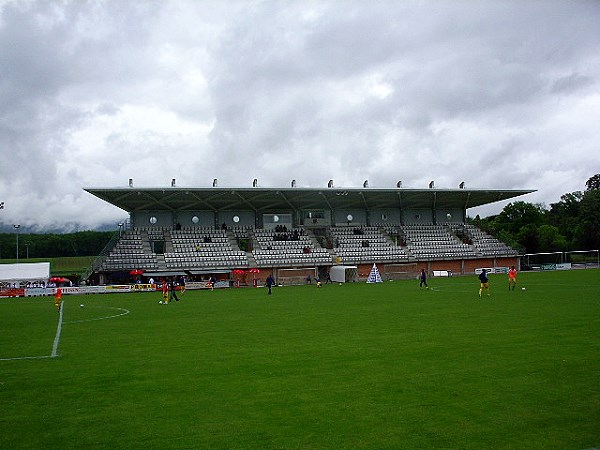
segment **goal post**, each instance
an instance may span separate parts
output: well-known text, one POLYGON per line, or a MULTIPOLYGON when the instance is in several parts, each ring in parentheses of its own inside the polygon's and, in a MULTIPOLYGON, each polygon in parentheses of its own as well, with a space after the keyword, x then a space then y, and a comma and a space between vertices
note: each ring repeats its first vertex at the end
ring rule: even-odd
POLYGON ((585 250, 580 251, 554 252, 525 254, 521 258, 521 270, 548 270, 578 268, 596 268, 600 267, 600 254, 599 250, 585 250))
POLYGON ((577 267, 585 268, 592 267, 596 268, 600 267, 600 250, 590 250, 588 251, 575 251, 565 252, 565 262, 570 263, 574 268, 577 267))
POLYGON ((547 252, 545 253, 532 253, 523 255, 521 261, 521 270, 546 270, 555 268, 557 264, 562 264, 564 261, 564 252, 547 252))

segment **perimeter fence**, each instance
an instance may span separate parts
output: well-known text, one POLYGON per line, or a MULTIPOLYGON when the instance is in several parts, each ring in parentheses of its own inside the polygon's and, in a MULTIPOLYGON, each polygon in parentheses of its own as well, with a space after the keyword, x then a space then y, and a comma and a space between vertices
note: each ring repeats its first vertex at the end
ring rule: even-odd
POLYGON ((536 253, 526 254, 521 257, 521 270, 548 270, 600 268, 600 250, 582 250, 580 251, 556 252, 536 253))

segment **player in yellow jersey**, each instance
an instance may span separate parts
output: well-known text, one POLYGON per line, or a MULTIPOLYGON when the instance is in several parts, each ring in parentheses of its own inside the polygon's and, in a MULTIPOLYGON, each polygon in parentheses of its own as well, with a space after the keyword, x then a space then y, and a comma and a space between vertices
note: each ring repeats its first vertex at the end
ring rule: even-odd
POLYGON ((57 311, 60 311, 61 306, 62 302, 62 289, 59 287, 57 287, 54 296, 54 304, 57 309, 57 311))
POLYGON ((490 296, 490 291, 489 280, 487 275, 487 271, 486 269, 482 269, 482 271, 478 277, 480 281, 479 297, 481 298, 482 293, 484 289, 487 291, 487 296, 490 296))

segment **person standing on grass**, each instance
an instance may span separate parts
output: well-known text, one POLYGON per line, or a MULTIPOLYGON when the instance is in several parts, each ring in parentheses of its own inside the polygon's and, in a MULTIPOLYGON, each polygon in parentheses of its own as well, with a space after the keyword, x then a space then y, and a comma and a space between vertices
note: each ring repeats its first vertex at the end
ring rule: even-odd
POLYGON ((186 283, 185 276, 181 276, 179 280, 180 290, 180 295, 183 296, 183 295, 186 291, 186 288, 185 281, 186 283))
POLYGON ((271 273, 267 278, 266 280, 266 284, 268 288, 268 295, 271 295, 272 293, 272 287, 275 283, 274 277, 271 273))
POLYGON ((179 301, 179 298, 177 297, 176 290, 177 284, 175 280, 175 278, 173 278, 170 283, 170 296, 169 301, 172 301, 170 300, 175 299, 175 301, 179 301))
POLYGON ((168 287, 167 281, 163 280, 162 285, 162 292, 163 300, 164 304, 168 304, 169 300, 168 287))
POLYGON ((420 280, 420 288, 424 287, 423 286, 423 285, 428 289, 427 279, 427 275, 424 268, 423 270, 422 268, 421 273, 419 278, 420 280))
POLYGON ((479 276, 480 284, 479 297, 481 298, 482 293, 485 288, 487 292, 487 296, 490 296, 490 292, 489 281, 486 269, 482 269, 482 271, 479 276))
POLYGON ((58 312, 59 311, 60 311, 62 300, 62 290, 60 286, 58 288, 57 286, 54 296, 54 304, 58 312))
POLYGON ((327 273, 326 284, 329 283, 333 284, 332 283, 332 281, 329 270, 327 273))
POLYGON ((509 269, 508 274, 508 287, 509 291, 514 291, 516 285, 517 271, 514 265, 509 269))

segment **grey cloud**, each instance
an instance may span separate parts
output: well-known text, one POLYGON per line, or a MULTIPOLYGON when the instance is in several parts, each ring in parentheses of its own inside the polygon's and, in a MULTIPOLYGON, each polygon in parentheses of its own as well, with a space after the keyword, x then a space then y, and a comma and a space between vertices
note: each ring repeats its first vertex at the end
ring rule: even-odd
POLYGON ((555 80, 552 84, 551 89, 550 89, 552 93, 563 94, 570 94, 586 87, 593 85, 594 81, 591 77, 576 73, 569 74, 571 75, 561 77, 555 80))
MULTIPOLYGON (((0 188, 5 201, 26 203, 8 213, 47 219, 44 211, 52 205, 66 224, 111 220, 123 213, 87 197, 80 188, 89 185, 124 185, 131 176, 139 186, 167 185, 172 177, 181 185, 208 185, 216 176, 222 185, 249 185, 254 177, 264 186, 287 186, 293 177, 301 185, 325 185, 329 179, 357 186, 368 178, 372 186, 392 186, 401 178, 407 186, 423 187, 433 178, 439 187, 452 187, 464 180, 472 187, 541 188, 549 204, 558 190, 570 191, 588 178, 596 160, 564 160, 564 153, 589 154, 599 135, 589 118, 599 111, 591 99, 597 89, 600 67, 598 55, 600 4, 590 1, 411 2, 379 1, 223 2, 213 1, 143 2, 110 0, 105 2, 8 2, 0 6, 0 188), (559 188, 548 186, 549 174, 567 174, 571 180, 559 188), (93 208, 95 213, 81 217, 81 208, 93 208), (563 160, 564 171, 555 168, 555 160, 563 160)), ((4 209, 0 220, 10 220, 4 209)))

